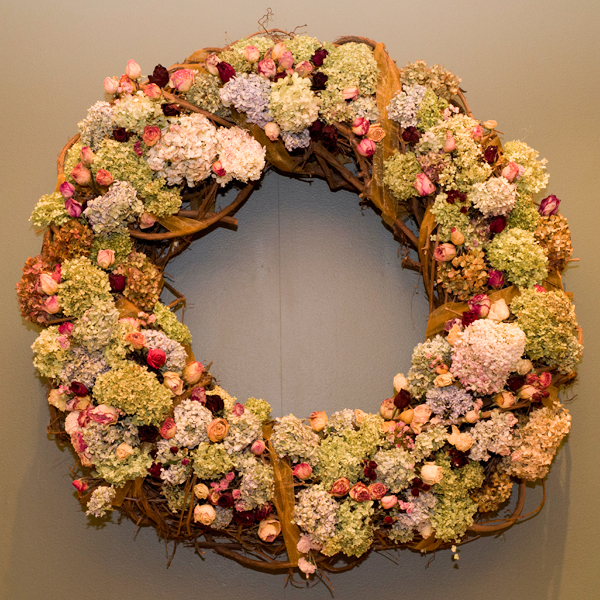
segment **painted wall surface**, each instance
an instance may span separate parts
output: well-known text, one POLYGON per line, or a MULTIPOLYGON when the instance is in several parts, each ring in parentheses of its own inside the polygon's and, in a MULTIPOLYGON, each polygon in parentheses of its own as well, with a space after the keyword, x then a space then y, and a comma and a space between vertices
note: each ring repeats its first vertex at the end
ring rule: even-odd
MULTIPOLYGON (((146 74, 158 63, 172 65, 202 46, 219 46, 258 30, 257 21, 270 5, 276 15, 272 26, 290 30, 306 23, 305 31, 323 40, 353 33, 384 42, 399 65, 418 59, 441 63, 461 77, 475 116, 497 120, 505 140, 523 139, 549 160, 550 192, 563 199, 562 213, 568 217, 579 262, 567 270, 566 285, 575 295, 577 313, 585 334, 586 352, 571 407, 573 428, 550 473, 544 512, 499 537, 480 540, 461 549, 458 564, 444 551, 431 559, 403 551, 395 564, 386 556, 371 555, 358 569, 332 578, 336 598, 404 598, 568 600, 600 598, 598 503, 598 359, 600 355, 597 293, 600 283, 595 235, 600 219, 597 179, 600 135, 598 129, 600 4, 594 0, 508 0, 501 2, 407 0, 270 2, 116 1, 3 1, 0 21, 1 99, 1 298, 3 329, 0 343, 2 448, 0 596, 3 600, 235 598, 328 598, 327 588, 295 589, 283 577, 261 574, 209 553, 202 558, 181 547, 168 571, 165 548, 150 529, 137 532, 130 522, 92 526, 78 505, 69 478, 72 454, 46 438, 47 410, 43 386, 33 372, 30 347, 37 333, 19 318, 14 289, 26 257, 38 253, 41 241, 27 221, 36 200, 54 188, 56 155, 92 103, 101 98, 103 77, 122 73, 128 58, 135 58, 146 74)), ((253 395, 270 400, 277 415, 354 407, 372 410, 391 392, 391 377, 408 368, 412 349, 423 337, 427 308, 416 274, 401 271, 397 246, 374 213, 360 208, 357 197, 343 192, 331 194, 322 182, 307 184, 270 174, 239 214, 239 231, 220 229, 199 241, 167 269, 191 305, 185 317, 193 332, 197 358, 214 362, 213 372, 229 392, 243 399, 253 395)), ((541 485, 529 488, 528 509, 541 499, 541 485)))

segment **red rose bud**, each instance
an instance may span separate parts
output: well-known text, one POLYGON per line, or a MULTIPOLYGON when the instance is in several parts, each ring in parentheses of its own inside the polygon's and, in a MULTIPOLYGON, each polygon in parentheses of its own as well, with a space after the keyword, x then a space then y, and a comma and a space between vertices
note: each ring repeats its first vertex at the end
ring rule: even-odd
POLYGON ((262 520, 268 517, 272 511, 272 505, 268 502, 255 509, 254 513, 257 520, 262 520))
POLYGON ((154 463, 148 470, 149 474, 154 477, 158 479, 163 469, 162 465, 158 463, 154 463))
POLYGON ((357 152, 363 156, 368 157, 372 156, 376 150, 376 143, 369 139, 363 139, 356 147, 357 152))
POLYGON ((369 120, 363 117, 358 117, 353 120, 352 126, 352 130, 355 135, 359 136, 363 136, 367 134, 369 130, 370 124, 369 120))
POLYGON ((502 216, 497 216, 499 217, 494 218, 490 224, 490 231, 493 233, 498 234, 502 232, 506 227, 507 221, 506 217, 502 216))
MULTIPOLYGON (((384 519, 385 523, 388 524, 393 524, 395 520, 393 517, 387 516, 384 519)), ((396 502, 397 504, 397 500, 396 498, 396 502)))
POLYGON ((539 285, 534 285, 534 290, 539 293, 547 293, 547 291, 543 286, 539 285))
POLYGON ((312 90, 324 90, 329 77, 324 73, 319 71, 313 75, 312 80, 312 90))
POLYGON ((75 192, 75 190, 74 186, 70 183, 65 181, 61 185, 59 189, 59 190, 61 194, 65 200, 68 199, 72 198, 75 192))
POLYGON ((224 177, 226 174, 226 172, 222 165, 221 161, 215 161, 212 165, 212 169, 215 174, 219 177, 224 177))
POLYGON ((321 48, 315 52, 311 58, 311 62, 317 67, 321 67, 322 66, 325 59, 328 55, 328 51, 323 48, 321 48))
POLYGON ((406 143, 410 143, 414 144, 418 142, 420 138, 420 134, 418 130, 414 127, 410 126, 403 131, 401 137, 406 143))
POLYGON ((80 494, 85 492, 88 488, 88 484, 80 479, 72 480, 72 484, 77 490, 80 494))
POLYGON ((60 335, 69 335, 72 333, 73 327, 73 323, 67 321, 59 325, 59 329, 58 330, 60 335))
POLYGON ((496 162, 498 155, 498 150, 497 146, 493 145, 490 145, 485 149, 484 154, 484 159, 487 163, 492 164, 496 162))
POLYGON ((220 61, 216 66, 221 80, 224 83, 226 83, 236 75, 235 69, 228 63, 224 61, 220 61))
POLYGON ((65 208, 68 214, 73 218, 79 218, 82 212, 82 205, 78 202, 70 198, 65 201, 65 208))
POLYGON ((125 128, 121 127, 119 128, 115 128, 113 131, 113 137, 115 141, 121 142, 125 142, 129 139, 130 135, 130 134, 125 128))
POLYGON ((151 349, 148 353, 146 360, 150 367, 157 369, 161 368, 165 364, 166 360, 166 355, 164 351, 160 349, 151 349))
POLYGON ((112 184, 114 180, 110 172, 104 169, 99 169, 96 174, 96 181, 98 185, 103 186, 108 186, 112 184))
POLYGON ((141 140, 140 142, 139 140, 135 142, 133 149, 136 155, 139 157, 143 156, 143 150, 141 144, 141 140))
POLYGON ((149 84, 154 84, 161 88, 165 87, 169 81, 169 74, 166 68, 159 64, 155 67, 152 75, 148 77, 149 84))
POLYGON ((502 272, 491 268, 488 272, 488 285, 493 288, 497 289, 501 288, 504 284, 504 277, 502 272))
POLYGON ((411 398, 410 394, 402 388, 394 398, 393 402, 396 407, 401 410, 405 408, 409 405, 411 398))
POLYGON ((119 293, 125 289, 126 285, 126 276, 113 273, 109 275, 109 282, 112 292, 119 293))
POLYGON ((540 215, 544 216, 557 215, 559 206, 561 200, 554 195, 550 195, 542 200, 540 204, 539 211, 540 215))
POLYGON ((179 115, 181 111, 179 107, 175 104, 162 104, 161 108, 165 116, 177 116, 179 115))
POLYGON ((468 305, 470 310, 474 312, 479 318, 484 318, 488 316, 491 306, 491 302, 489 298, 486 294, 478 294, 471 297, 468 301, 468 305))
POLYGON ((181 462, 182 462, 182 465, 186 466, 190 464, 190 460, 187 458, 183 458, 181 462))
POLYGON ((73 168, 70 174, 75 183, 79 185, 84 186, 88 185, 91 181, 91 172, 80 162, 73 168))
POLYGON ((70 390, 75 396, 82 397, 87 395, 88 391, 87 387, 83 384, 79 382, 75 381, 73 381, 70 386, 70 390))
POLYGON ((475 321, 478 320, 478 316, 476 312, 471 310, 463 312, 461 321, 463 326, 467 327, 475 321))

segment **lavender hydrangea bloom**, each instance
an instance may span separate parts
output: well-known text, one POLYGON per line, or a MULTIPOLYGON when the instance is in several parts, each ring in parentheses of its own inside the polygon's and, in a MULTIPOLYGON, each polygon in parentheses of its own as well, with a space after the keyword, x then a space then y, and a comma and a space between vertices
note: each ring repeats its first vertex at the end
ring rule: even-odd
POLYGON ((389 118, 397 122, 405 129, 411 126, 415 127, 417 124, 417 113, 426 93, 426 88, 418 84, 412 85, 403 85, 403 91, 396 94, 390 102, 387 108, 389 118))
POLYGON ((300 149, 307 148, 310 144, 311 141, 309 129, 307 128, 299 133, 293 133, 285 131, 281 131, 281 137, 284 143, 287 150, 292 151, 296 149, 300 149))
POLYGON ((271 86, 268 80, 256 74, 249 74, 243 73, 229 80, 219 91, 222 103, 227 107, 233 105, 237 111, 245 113, 247 122, 256 124, 264 129, 265 124, 273 120, 268 108, 271 86))
POLYGON ((136 191, 130 183, 122 181, 115 181, 106 194, 89 201, 86 209, 83 213, 88 220, 95 234, 100 235, 123 234, 128 233, 127 224, 136 220, 145 208, 138 196, 136 191))
POLYGON ((426 393, 426 403, 439 418, 447 425, 456 424, 459 418, 464 415, 472 409, 474 404, 473 397, 466 391, 455 386, 449 386, 447 387, 435 388, 429 389, 426 393))
POLYGON ((109 367, 101 351, 92 352, 88 352, 84 349, 79 347, 75 347, 72 352, 69 362, 64 364, 60 377, 62 385, 69 385, 74 381, 80 382, 89 389, 92 388, 97 377, 101 374, 109 371, 109 367))

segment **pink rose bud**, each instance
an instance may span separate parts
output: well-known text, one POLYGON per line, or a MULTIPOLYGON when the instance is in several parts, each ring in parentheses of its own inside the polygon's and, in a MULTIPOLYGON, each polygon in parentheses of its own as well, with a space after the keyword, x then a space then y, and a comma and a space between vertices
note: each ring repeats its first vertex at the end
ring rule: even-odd
POLYGON ((561 200, 554 195, 550 195, 542 200, 540 204, 539 211, 540 215, 544 216, 557 215, 559 206, 561 200))
POLYGON ((287 70, 292 69, 294 63, 294 59, 292 53, 288 51, 285 51, 278 60, 280 69, 287 70))
POLYGON ((329 493, 335 497, 342 497, 349 493, 350 487, 350 481, 346 477, 342 477, 335 481, 332 485, 332 487, 329 493))
POLYGON ((491 305, 491 302, 489 298, 486 294, 478 294, 468 299, 468 305, 471 311, 472 311, 480 318, 485 318, 489 313, 491 305))
POLYGON ((307 61, 301 61, 295 66, 295 70, 298 74, 298 75, 302 77, 306 77, 310 75, 313 71, 313 67, 311 63, 307 61))
POLYGON ((309 464, 305 463, 300 463, 295 466, 293 470, 293 474, 299 479, 303 480, 307 479, 311 476, 312 472, 312 468, 309 464))
POLYGON ((493 288, 497 289, 501 288, 504 284, 504 277, 502 272, 491 268, 488 272, 488 285, 493 288))
POLYGON ((84 493, 88 488, 88 484, 80 479, 77 479, 72 481, 72 485, 77 489, 78 493, 84 493))
POLYGON ((107 269, 114 264, 115 260, 115 254, 113 250, 107 249, 98 251, 97 261, 98 265, 103 269, 107 269))
POLYGON ((364 138, 357 146, 357 152, 363 156, 368 157, 372 156, 376 150, 376 143, 370 139, 364 138))
POLYGON ((61 184, 60 189, 59 189, 62 196, 66 199, 72 198, 75 192, 75 190, 74 186, 70 183, 65 181, 61 184))
POLYGON ((393 495, 388 495, 390 496, 386 496, 382 497, 380 501, 382 506, 385 510, 388 510, 394 507, 398 502, 397 496, 393 495))
POLYGON ((153 126, 145 126, 143 131, 142 138, 145 144, 150 147, 154 146, 161 138, 162 133, 159 127, 153 126))
POLYGON ((236 402, 233 407, 230 413, 234 416, 239 417, 244 414, 245 410, 244 406, 241 404, 236 402))
POLYGON ((423 197, 428 195, 434 192, 436 188, 434 184, 430 180, 424 173, 420 173, 417 177, 414 186, 418 194, 423 197))
POLYGON ((547 291, 543 286, 539 285, 534 285, 534 290, 539 293, 547 293, 547 291))
POLYGON ((286 53, 287 49, 285 43, 281 42, 277 42, 279 43, 276 43, 271 52, 271 56, 273 60, 278 60, 286 53))
POLYGON ((40 274, 40 286, 44 294, 51 296, 55 294, 58 290, 58 284, 51 274, 45 273, 40 274))
POLYGON ((127 63, 126 70, 126 74, 131 80, 135 80, 139 78, 141 74, 141 67, 134 60, 130 59, 127 63))
POLYGON ((220 61, 216 54, 211 54, 206 58, 205 63, 205 68, 213 75, 218 76, 219 72, 217 66, 220 61))
POLYGON ((170 416, 164 422, 160 428, 160 434, 163 439, 171 439, 175 436, 177 429, 175 422, 170 416))
POLYGON ((65 207, 67 214, 73 218, 79 218, 82 212, 82 205, 78 202, 70 198, 65 201, 65 207))
POLYGON ((280 128, 278 124, 274 122, 270 122, 265 125, 265 133, 269 139, 274 142, 280 135, 280 128))
POLYGON ((70 175, 75 182, 79 185, 84 186, 88 185, 91 181, 91 172, 80 162, 73 168, 70 175))
POLYGON ((67 321, 59 325, 59 329, 58 330, 60 335, 69 335, 72 333, 73 327, 73 323, 67 321))
POLYGON ((274 77, 277 71, 276 65, 273 59, 264 59, 259 61, 257 65, 258 74, 266 78, 270 78, 274 77))
POLYGON ((192 87, 194 79, 194 71, 187 69, 180 69, 173 73, 171 76, 169 84, 179 92, 187 92, 192 87))
POLYGON ((367 134, 369 130, 370 126, 369 120, 363 117, 358 117, 353 120, 352 126, 352 130, 355 135, 359 136, 363 136, 367 134))
POLYGON ((450 131, 446 131, 446 139, 443 148, 444 152, 450 153, 456 149, 456 142, 453 137, 450 131))
POLYGON ((128 94, 132 93, 134 88, 132 82, 127 75, 122 75, 119 79, 119 89, 118 91, 123 93, 128 94))
POLYGON ((260 455, 265 451, 266 447, 265 442, 261 440, 257 440, 252 444, 251 448, 251 452, 255 454, 256 455, 260 455))
POLYGON ((96 176, 96 181, 98 185, 103 186, 108 186, 112 184, 114 180, 110 172, 104 169, 98 169, 96 176))
POLYGON ((359 482, 350 489, 349 494, 351 498, 357 502, 365 502, 370 500, 370 494, 368 489, 363 482, 359 482))
POLYGON ((453 244, 449 243, 445 243, 437 246, 437 247, 434 251, 434 258, 439 262, 447 262, 452 260, 456 255, 456 248, 453 244))
POLYGON ((476 140, 481 140, 482 138, 483 132, 483 128, 479 125, 475 126, 477 127, 472 128, 471 133, 473 139, 476 140))
POLYGON ((244 55, 245 59, 249 62, 254 63, 258 61, 260 57, 260 51, 256 46, 252 45, 247 45, 244 51, 244 55))
POLYGON ((119 89, 119 83, 116 77, 107 77, 104 81, 104 88, 107 94, 113 95, 118 93, 119 89))
POLYGON ((52 295, 47 298, 42 307, 43 310, 49 314, 55 314, 60 311, 60 307, 56 296, 52 295))
POLYGON ((80 153, 82 162, 85 166, 89 167, 94 163, 95 155, 89 146, 83 146, 80 153))
POLYGON ((524 172, 524 168, 517 164, 511 161, 503 169, 501 175, 510 182, 512 182, 517 178, 524 172))
POLYGON ((309 420, 311 429, 316 432, 323 431, 327 425, 328 421, 327 414, 323 411, 316 411, 311 414, 309 420))
POLYGON ((187 365, 184 369, 183 374, 183 378, 186 383, 190 385, 194 385, 199 381, 201 377, 204 372, 204 366, 200 362, 194 361, 187 365))
POLYGON ((224 177, 226 174, 226 172, 222 165, 221 161, 215 161, 212 165, 212 169, 215 174, 219 177, 224 177))
POLYGON ((358 97, 359 93, 359 88, 355 86, 346 86, 342 91, 343 98, 346 100, 354 100, 358 97))
POLYGON ((545 388, 549 387, 552 381, 552 376, 550 372, 545 372, 539 375, 539 383, 541 387, 541 388, 546 389, 545 388))
POLYGON ((159 99, 162 95, 162 91, 160 87, 153 83, 147 84, 144 89, 144 92, 146 96, 152 99, 159 99))
POLYGON ((139 227, 142 229, 146 229, 151 227, 156 223, 156 219, 151 215, 150 214, 145 212, 140 216, 139 221, 139 227))

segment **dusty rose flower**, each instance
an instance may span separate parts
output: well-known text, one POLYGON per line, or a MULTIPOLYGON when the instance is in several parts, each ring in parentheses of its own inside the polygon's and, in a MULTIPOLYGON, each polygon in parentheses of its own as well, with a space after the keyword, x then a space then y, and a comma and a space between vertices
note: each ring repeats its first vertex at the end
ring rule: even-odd
POLYGON ((146 212, 140 216, 139 221, 139 225, 141 229, 146 229, 151 227, 156 223, 156 219, 150 214, 146 212))
POLYGON ((261 540, 269 543, 274 541, 281 531, 281 526, 280 522, 276 519, 272 518, 268 518, 260 521, 258 529, 258 534, 261 540))
POLYGON ((367 501, 371 499, 370 495, 369 490, 365 484, 361 482, 358 482, 350 489, 349 494, 351 498, 357 502, 363 502, 367 501))
POLYGON ((114 180, 110 172, 104 169, 98 169, 96 176, 96 181, 98 185, 103 186, 108 186, 112 184, 114 180))
POLYGON ((258 48, 253 45, 247 45, 244 51, 244 58, 249 62, 253 63, 258 61, 260 57, 260 52, 258 48))
POLYGON ((422 404, 415 407, 414 412, 413 419, 413 423, 417 424, 425 424, 429 419, 431 415, 432 411, 430 407, 426 404, 422 404))
POLYGON ((558 210, 561 200, 554 195, 550 195, 542 200, 539 207, 539 211, 540 215, 545 216, 556 215, 558 212, 558 210))
POLYGON ((39 278, 40 286, 44 294, 50 295, 54 295, 58 290, 58 283, 52 275, 48 273, 42 273, 39 278))
POLYGON ((384 509, 387 510, 394 507, 398 503, 398 499, 397 496, 393 495, 388 495, 390 496, 385 496, 381 498, 381 504, 384 509))
POLYGON ((367 138, 377 143, 383 140, 386 135, 385 131, 378 123, 371 125, 367 134, 367 138))
POLYGON ((265 125, 264 131, 269 140, 274 141, 278 138, 280 134, 280 129, 279 125, 274 122, 270 122, 265 125))
POLYGON ((164 351, 160 349, 151 349, 148 353, 146 360, 149 365, 153 368, 158 369, 164 365, 166 361, 166 355, 164 351))
POLYGON ((116 452, 116 456, 118 460, 126 460, 129 456, 133 455, 134 451, 132 447, 128 443, 123 442, 117 447, 116 452))
POLYGON ((139 78, 141 74, 141 67, 134 60, 130 59, 127 63, 126 70, 126 74, 130 79, 135 80, 139 78))
POLYGON ((202 500, 207 498, 209 493, 209 489, 205 484, 201 483, 200 484, 196 484, 193 489, 196 498, 202 500))
POLYGON ((494 399, 495 403, 501 408, 509 408, 515 404, 515 400, 514 395, 508 391, 504 391, 497 394, 494 399))
POLYGON ((118 91, 121 93, 130 94, 134 91, 133 83, 125 73, 119 79, 119 86, 118 91))
POLYGON ((145 337, 140 331, 135 331, 125 335, 124 340, 133 346, 134 349, 139 350, 145 347, 146 343, 145 337))
POLYGON ((70 198, 74 195, 75 191, 75 190, 74 186, 70 183, 65 181, 60 186, 59 190, 61 194, 65 200, 70 198))
POLYGON ((217 66, 220 61, 216 54, 211 54, 206 58, 205 63, 205 68, 213 75, 218 76, 219 72, 217 66))
POLYGON ((550 372, 545 372, 540 374, 539 379, 539 384, 542 389, 544 389, 550 386, 552 381, 552 376, 550 372))
POLYGON ((72 484, 77 490, 80 494, 85 492, 89 488, 88 484, 80 479, 76 479, 72 481, 72 484))
POLYGON ((183 392, 184 382, 179 376, 176 372, 166 371, 164 374, 163 385, 168 388, 171 392, 173 396, 180 396, 183 392))
POLYGON ((194 509, 194 521, 202 524, 203 525, 208 526, 215 520, 216 516, 216 512, 214 508, 209 504, 205 504, 201 505, 197 505, 194 509))
POLYGON ((471 129, 471 134, 473 139, 478 141, 482 139, 483 132, 483 128, 479 125, 476 126, 471 129))
POLYGON ((145 126, 143 131, 142 138, 145 144, 150 147, 154 146, 161 138, 161 131, 159 127, 153 126, 145 126))
POLYGON ((245 410, 244 406, 242 404, 235 402, 231 412, 232 415, 238 417, 244 414, 245 410))
POLYGON ((435 186, 428 177, 424 173, 420 173, 417 177, 414 186, 418 194, 423 197, 429 195, 435 191, 435 186))
POLYGON ((146 96, 152 99, 159 99, 162 95, 162 91, 160 87, 154 83, 150 83, 144 87, 144 92, 146 96))
POLYGON ((80 431, 76 431, 71 434, 71 442, 75 451, 79 454, 79 453, 83 453, 87 449, 87 445, 85 441, 81 432, 80 431))
POLYGON ((335 497, 342 497, 348 494, 350 487, 350 482, 347 478, 343 477, 335 481, 332 485, 332 487, 329 493, 335 497))
POLYGON ((468 301, 468 305, 470 310, 476 313, 479 318, 485 318, 489 313, 491 305, 491 302, 489 298, 486 294, 478 294, 471 297, 468 301))
POLYGON ((385 495, 387 491, 387 486, 382 483, 373 483, 368 486, 368 490, 370 495, 370 500, 378 500, 382 499, 385 495))
POLYGON ((221 61, 216 65, 218 72, 220 78, 223 83, 226 83, 234 77, 235 77, 236 73, 233 67, 229 63, 221 61))
POLYGON ((326 426, 328 422, 327 414, 323 411, 316 411, 311 414, 309 419, 311 428, 313 431, 318 432, 322 431, 326 426))
POLYGON ((175 422, 172 417, 168 417, 164 422, 160 428, 160 434, 163 439, 171 439, 176 435, 177 427, 175 422))
POLYGON ((434 485, 440 482, 443 478, 443 468, 432 463, 425 463, 421 469, 421 478, 424 483, 428 485, 434 485))
POLYGON ((501 176, 508 180, 509 182, 513 182, 513 180, 517 179, 521 176, 524 171, 524 167, 521 166, 511 161, 504 167, 502 171, 501 176))
POLYGON ((449 153, 455 150, 456 148, 456 142, 452 135, 450 131, 446 131, 446 139, 444 143, 443 148, 444 152, 449 153))
POLYGON ((79 185, 84 186, 88 185, 91 181, 91 174, 90 170, 85 167, 80 161, 72 170, 70 174, 73 180, 79 185))
POLYGON ((103 269, 106 269, 115 263, 115 254, 113 250, 107 249, 103 249, 98 252, 97 261, 98 265, 103 269))
POLYGON ((504 277, 502 272, 491 268, 488 272, 488 285, 493 288, 497 289, 501 288, 504 284, 504 277))
POLYGON ((346 86, 342 91, 342 95, 345 100, 353 100, 357 98, 359 94, 359 88, 355 86, 346 86))
POLYGON ((56 314, 61 310, 56 296, 52 295, 47 298, 44 302, 42 306, 42 310, 43 310, 49 314, 56 314))
POLYGON ((534 396, 538 391, 533 385, 525 385, 518 390, 518 398, 525 400, 532 400, 534 396))
POLYGON ((229 429, 229 424, 226 420, 221 418, 217 418, 212 421, 207 427, 207 433, 210 441, 214 442, 218 442, 222 440, 227 436, 229 429))
POLYGON ((212 165, 212 171, 219 177, 223 177, 226 175, 226 171, 223 166, 221 162, 221 161, 216 160, 212 165))
POLYGON ((277 42, 271 50, 271 58, 274 60, 278 60, 287 52, 287 48, 284 42, 277 42))
POLYGON ((263 440, 257 440, 252 444, 251 448, 251 452, 256 455, 260 455, 265 451, 266 447, 266 446, 263 440))
POLYGON ((449 373, 439 374, 433 381, 435 387, 445 387, 450 385, 454 382, 454 377, 449 373))
POLYGON ((172 74, 169 82, 170 86, 180 92, 186 92, 190 89, 193 84, 194 78, 194 71, 189 69, 179 69, 172 74))
POLYGON ((306 61, 301 61, 296 65, 294 70, 302 77, 306 77, 310 75, 313 71, 313 67, 310 62, 306 61))
POLYGON ((539 293, 547 293, 547 291, 543 286, 539 285, 534 285, 534 291, 538 292, 539 293))
POLYGON ((444 243, 437 246, 434 251, 434 258, 439 262, 447 262, 452 260, 456 255, 456 247, 452 244, 448 243, 444 243))
POLYGON ((119 415, 118 411, 115 407, 103 404, 93 407, 88 413, 90 420, 103 425, 112 424, 117 423, 119 415))
POLYGON ((312 474, 312 467, 307 463, 300 463, 295 466, 293 470, 293 474, 299 479, 304 480, 309 478, 312 474))
POLYGON ((364 138, 357 144, 356 148, 357 152, 363 156, 368 157, 372 156, 376 150, 376 144, 374 141, 367 138, 364 138))
POLYGON ((367 134, 369 130, 370 126, 369 120, 363 117, 356 117, 352 123, 352 130, 355 135, 359 136, 363 136, 367 134))
POLYGON ((89 146, 83 146, 80 152, 82 162, 85 166, 90 167, 93 163, 95 159, 95 155, 89 146))
POLYGON ((394 403, 392 398, 382 401, 380 408, 380 414, 385 420, 389 420, 393 419, 396 414, 396 417, 398 412, 397 408, 394 403))
POLYGON ((104 81, 104 88, 107 94, 113 95, 118 93, 119 89, 119 83, 116 77, 107 77, 104 81))
POLYGON ((286 71, 293 68, 294 60, 292 53, 288 51, 285 51, 278 60, 279 66, 282 69, 286 71))
POLYGON ((204 372, 204 367, 201 363, 197 361, 193 361, 187 365, 184 369, 183 374, 183 378, 186 383, 190 385, 194 385, 199 381, 201 377, 204 372))
POLYGON ((90 399, 88 395, 80 397, 76 397, 71 400, 67 403, 67 410, 83 411, 91 405, 90 399))
POLYGON ((266 78, 271 78, 275 76, 277 69, 275 62, 271 59, 264 59, 259 61, 257 65, 257 70, 259 75, 266 78))
POLYGON ((65 201, 65 208, 67 213, 73 218, 79 218, 83 210, 82 205, 78 202, 70 198, 65 201))

